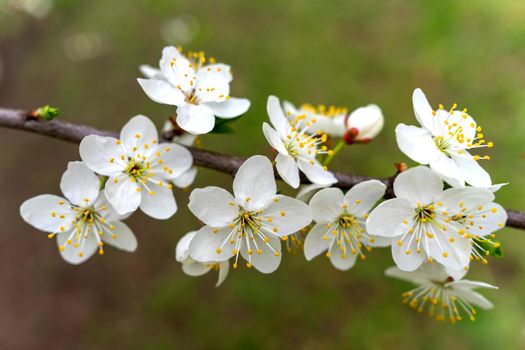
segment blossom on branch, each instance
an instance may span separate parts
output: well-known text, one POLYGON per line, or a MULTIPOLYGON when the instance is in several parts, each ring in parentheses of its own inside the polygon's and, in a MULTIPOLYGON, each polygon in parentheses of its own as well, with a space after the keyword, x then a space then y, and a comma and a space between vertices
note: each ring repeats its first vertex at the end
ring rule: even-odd
POLYGON ((80 144, 80 155, 82 159, 90 169, 109 178, 105 186, 105 192, 109 201, 120 215, 131 213, 140 207, 143 212, 156 219, 166 219, 172 216, 176 211, 177 207, 170 182, 190 169, 192 162, 192 156, 186 148, 177 144, 165 143, 159 145, 157 130, 151 120, 144 116, 139 115, 131 119, 121 130, 120 139, 91 135, 84 138, 80 144))
POLYGON ((306 115, 298 115, 291 123, 286 117, 277 97, 269 96, 267 104, 267 110, 272 126, 263 122, 263 131, 266 138, 269 143, 278 153, 275 160, 277 170, 282 179, 294 188, 298 188, 300 183, 299 170, 301 170, 312 183, 319 185, 324 185, 328 186, 337 182, 335 176, 330 172, 317 160, 317 156, 323 154, 329 154, 330 152, 326 146, 322 145, 326 140, 327 136, 318 130, 314 135, 308 134, 308 129, 317 122, 315 118, 310 121, 306 121, 306 115))
POLYGON ((206 134, 213 130, 215 123, 215 117, 230 119, 245 113, 250 108, 250 100, 230 97, 230 83, 232 79, 231 70, 228 65, 218 63, 212 58, 207 60, 203 52, 190 52, 185 56, 176 47, 170 46, 163 49, 162 57, 159 63, 160 70, 147 66, 141 66, 141 71, 148 79, 137 79, 144 92, 154 101, 159 103, 177 106, 177 124, 183 129, 193 134, 206 134))
POLYGON ((396 128, 396 138, 400 150, 413 160, 424 165, 429 165, 431 169, 453 187, 462 187, 467 183, 473 186, 487 188, 491 186, 491 179, 488 173, 478 164, 477 160, 489 159, 489 156, 471 155, 468 151, 486 147, 491 148, 494 143, 485 141, 481 129, 465 109, 461 111, 456 110, 457 106, 455 103, 450 110, 445 110, 441 104, 436 112, 432 109, 421 89, 416 89, 413 94, 413 104, 415 115, 421 127, 399 124, 396 128))
POLYGON ((100 192, 100 179, 81 162, 70 162, 66 171, 62 176, 60 187, 65 197, 48 194, 37 196, 27 200, 20 206, 20 214, 25 221, 34 227, 48 233, 49 238, 56 238, 60 253, 63 259, 72 264, 79 264, 87 260, 98 251, 101 256, 104 252, 103 248, 105 243, 122 250, 132 252, 136 250, 137 244, 136 238, 127 225, 120 221, 121 218, 107 201, 104 192, 100 192))
POLYGON ((277 194, 276 184, 272 164, 266 157, 256 155, 245 161, 236 174, 233 184, 234 196, 222 188, 212 186, 193 190, 190 196, 189 210, 205 224, 191 241, 189 250, 191 258, 202 263, 226 261, 234 257, 233 267, 237 268, 240 254, 247 262, 247 267, 254 267, 262 273, 271 273, 277 269, 281 260, 281 239, 296 232, 309 224, 312 220, 311 209, 304 203, 296 199, 277 194))
POLYGON ((304 245, 304 252, 307 260, 311 260, 315 257, 324 252, 336 269, 348 270, 355 264, 357 257, 364 259, 366 252, 370 251, 372 247, 384 247, 390 245, 392 239, 370 236, 366 230, 365 225, 368 214, 379 200, 384 196, 386 186, 378 180, 370 180, 356 185, 345 194, 338 188, 331 188, 323 189, 316 193, 310 201, 310 205, 315 223, 306 238, 304 245))
POLYGON ((485 189, 469 187, 443 190, 443 181, 427 167, 419 166, 398 174, 394 182, 394 192, 397 198, 385 201, 371 212, 366 226, 369 233, 373 235, 392 238, 392 253, 394 261, 401 270, 412 271, 418 268, 425 260, 431 261, 435 260, 452 270, 468 269, 472 248, 472 239, 490 234, 495 230, 505 225, 506 215, 502 215, 492 201, 494 197, 493 193, 485 189), (475 218, 481 213, 481 218, 475 218), (472 213, 480 210, 479 214, 472 213))

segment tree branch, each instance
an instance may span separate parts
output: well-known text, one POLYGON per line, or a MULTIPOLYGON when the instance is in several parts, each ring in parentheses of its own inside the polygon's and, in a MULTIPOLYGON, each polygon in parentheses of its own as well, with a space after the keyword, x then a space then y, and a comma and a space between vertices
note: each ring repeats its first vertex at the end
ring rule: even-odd
MULTIPOLYGON (((113 131, 101 130, 89 126, 61 121, 56 119, 48 122, 38 120, 30 115, 27 111, 3 108, 0 108, 0 126, 15 129, 27 131, 75 143, 79 143, 86 136, 92 134, 104 136, 119 137, 118 133, 113 131)), ((187 147, 192 154, 195 165, 234 175, 245 160, 243 157, 222 154, 206 150, 203 150, 192 147, 187 147)), ((338 181, 335 186, 345 189, 348 189, 361 182, 373 179, 369 177, 338 172, 333 172, 338 181)), ((507 226, 525 230, 525 213, 519 211, 507 209, 508 217, 507 226)), ((386 197, 393 197, 392 187, 394 177, 378 179, 388 187, 386 197)), ((301 183, 310 183, 303 175, 301 179, 301 183)))

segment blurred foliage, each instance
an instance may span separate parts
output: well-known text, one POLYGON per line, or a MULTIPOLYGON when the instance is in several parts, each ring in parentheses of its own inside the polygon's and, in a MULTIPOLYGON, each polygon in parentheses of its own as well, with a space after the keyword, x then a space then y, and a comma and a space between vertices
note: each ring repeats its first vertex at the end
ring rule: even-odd
MULTIPOLYGON (((35 17, 15 4, 44 0, 0 0, 0 105, 31 109, 48 103, 60 107, 62 119, 117 130, 134 114, 148 114, 159 125, 176 110, 153 102, 144 95, 136 82, 139 64, 158 62, 164 44, 182 44, 186 49, 202 50, 233 67, 232 95, 251 98, 252 106, 246 115, 230 125, 236 133, 203 137, 204 148, 240 155, 271 154, 261 130, 267 96, 272 93, 295 103, 332 104, 354 108, 371 103, 380 104, 387 120, 382 134, 369 145, 355 145, 343 150, 332 164, 332 169, 381 177, 393 174, 395 161, 408 161, 396 148, 393 129, 398 122, 415 123, 410 98, 414 87, 422 87, 433 104, 465 106, 483 127, 486 138, 496 143, 484 165, 496 182, 511 182, 498 193, 498 201, 505 206, 525 209, 525 145, 522 134, 525 130, 525 2, 520 0, 362 1, 323 0, 213 1, 140 0, 86 1, 55 0, 48 15, 35 17)), ((68 160, 78 159, 77 147, 33 135, 1 130, 2 143, 11 147, 0 149, 0 180, 11 185, 2 189, 6 204, 0 222, 0 264, 4 281, 0 289, 1 302, 0 348, 151 349, 194 348, 233 349, 330 349, 347 348, 370 349, 394 348, 415 349, 525 349, 525 300, 520 293, 525 287, 524 233, 505 228, 497 237, 505 251, 505 259, 492 259, 488 265, 474 264, 471 279, 481 279, 500 286, 500 291, 483 293, 497 305, 492 312, 480 312, 478 320, 453 326, 423 317, 401 304, 400 293, 410 288, 408 284, 384 278, 383 270, 392 264, 389 250, 375 250, 349 272, 338 272, 322 257, 307 264, 302 256, 285 256, 278 272, 268 276, 244 269, 232 272, 223 286, 215 290, 213 273, 199 279, 184 276, 174 259, 174 247, 179 237, 199 225, 186 208, 188 192, 177 191, 179 214, 164 223, 136 214, 129 222, 139 239, 139 250, 134 254, 112 251, 81 266, 68 266, 60 260, 54 244, 18 219, 18 205, 26 198, 44 192, 58 193, 58 182, 68 160)), ((214 184, 231 189, 230 177, 201 169, 196 186, 214 184)))

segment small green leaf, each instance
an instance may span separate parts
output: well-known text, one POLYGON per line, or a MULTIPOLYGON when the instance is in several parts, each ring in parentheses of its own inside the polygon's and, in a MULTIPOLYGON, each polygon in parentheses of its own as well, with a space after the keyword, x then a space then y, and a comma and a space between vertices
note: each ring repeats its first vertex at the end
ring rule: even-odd
POLYGON ((100 190, 103 190, 105 187, 106 183, 109 178, 108 176, 100 176, 100 190))
POLYGON ((211 133, 233 133, 234 131, 230 124, 240 119, 240 115, 239 117, 228 119, 216 118, 215 126, 211 133))
POLYGON ((37 109, 35 113, 37 117, 38 118, 43 120, 50 121, 57 117, 59 114, 59 110, 58 108, 47 105, 37 109))

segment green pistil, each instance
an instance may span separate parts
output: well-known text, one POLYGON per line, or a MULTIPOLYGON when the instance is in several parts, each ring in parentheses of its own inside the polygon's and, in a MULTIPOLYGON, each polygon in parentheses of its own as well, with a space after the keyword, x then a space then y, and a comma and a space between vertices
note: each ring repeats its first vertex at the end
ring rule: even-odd
POLYGON ((143 165, 141 162, 137 162, 133 160, 131 160, 128 165, 125 171, 126 174, 131 177, 138 179, 140 179, 144 177, 147 170, 143 165))
POLYGON ((448 150, 450 146, 449 142, 446 140, 441 136, 436 136, 438 137, 434 137, 434 141, 437 147, 440 151, 448 156, 449 154, 448 150))

